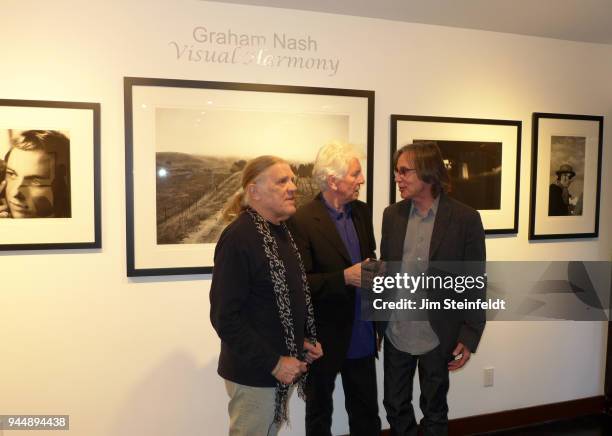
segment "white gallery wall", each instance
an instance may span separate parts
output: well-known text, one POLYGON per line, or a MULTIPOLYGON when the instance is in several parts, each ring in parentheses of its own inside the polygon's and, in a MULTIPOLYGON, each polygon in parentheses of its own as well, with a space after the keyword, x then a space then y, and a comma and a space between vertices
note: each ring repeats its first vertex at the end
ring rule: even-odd
MULTIPOLYGON (((219 342, 209 322, 209 275, 130 279, 126 278, 123 76, 263 83, 375 90, 374 225, 379 237, 383 209, 388 203, 390 113, 523 120, 519 234, 486 238, 489 260, 610 260, 612 253, 612 158, 612 46, 316 13, 185 0, 95 0, 86 3, 73 0, 0 0, 0 98, 101 102, 102 212, 103 249, 92 250, 0 252, 0 379, 0 414, 70 414, 70 435, 97 436, 225 435, 227 394, 216 370, 219 342), (536 112, 605 115, 600 235, 597 239, 528 243, 528 230, 531 151, 531 113, 536 112), (199 25, 212 31, 270 35, 276 33, 317 40, 317 51, 307 55, 339 59, 338 72, 199 62, 178 59, 172 41, 207 49, 193 40, 192 31, 199 25)), ((450 414, 453 418, 602 395, 607 324, 596 322, 490 322, 478 351, 465 369, 451 375, 450 414), (483 388, 483 367, 495 366, 495 387, 483 388)), ((294 396, 291 413, 292 425, 281 434, 303 435, 304 404, 294 396)), ((341 390, 337 390, 333 431, 338 434, 349 432, 341 390)), ((379 361, 379 385, 382 381, 382 366, 379 361)), ((4 235, 0 221, 0 244, 4 235)))

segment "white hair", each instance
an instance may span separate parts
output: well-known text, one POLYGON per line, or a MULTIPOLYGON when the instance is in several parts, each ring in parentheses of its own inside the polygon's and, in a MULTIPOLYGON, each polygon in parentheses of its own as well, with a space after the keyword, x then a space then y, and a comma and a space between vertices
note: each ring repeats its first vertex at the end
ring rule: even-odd
POLYGON ((313 177, 322 192, 330 189, 327 180, 330 175, 339 178, 344 177, 348 171, 350 163, 353 159, 360 159, 360 154, 356 151, 352 145, 336 141, 322 147, 318 152, 313 169, 313 177))

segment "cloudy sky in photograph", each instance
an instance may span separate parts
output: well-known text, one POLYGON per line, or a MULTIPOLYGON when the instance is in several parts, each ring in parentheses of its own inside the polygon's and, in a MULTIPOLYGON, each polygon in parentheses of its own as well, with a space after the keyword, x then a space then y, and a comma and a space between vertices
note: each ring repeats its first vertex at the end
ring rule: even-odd
POLYGON ((349 133, 349 115, 276 112, 208 109, 156 108, 156 152, 178 152, 210 156, 250 158, 265 154, 273 154, 292 161, 314 161, 318 149, 323 145, 333 140, 347 141, 349 133))

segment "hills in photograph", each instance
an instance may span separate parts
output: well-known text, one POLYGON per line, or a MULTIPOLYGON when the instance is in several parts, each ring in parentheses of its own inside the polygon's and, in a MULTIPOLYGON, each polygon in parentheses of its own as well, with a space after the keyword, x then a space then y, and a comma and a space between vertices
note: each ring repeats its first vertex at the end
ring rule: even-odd
MULTIPOLYGON (((227 203, 240 189, 242 171, 248 159, 233 157, 221 157, 205 156, 174 152, 157 152, 156 157, 156 206, 157 244, 215 243, 227 223, 222 220, 222 212, 227 203)), ((296 178, 298 193, 296 201, 298 206, 310 200, 318 191, 312 177, 312 163, 290 163, 296 178)))

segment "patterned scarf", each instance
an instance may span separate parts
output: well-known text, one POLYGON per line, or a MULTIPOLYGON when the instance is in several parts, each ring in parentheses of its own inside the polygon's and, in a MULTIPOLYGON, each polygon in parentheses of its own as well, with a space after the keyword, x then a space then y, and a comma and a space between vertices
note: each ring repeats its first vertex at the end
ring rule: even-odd
MULTIPOLYGON (((270 273, 273 284, 273 289, 280 319, 283 329, 285 344, 290 356, 300 359, 302 357, 298 351, 298 346, 301 351, 301 344, 295 344, 293 317, 291 310, 290 291, 287 283, 285 266, 279 255, 277 242, 271 233, 269 223, 252 208, 246 208, 254 223, 258 232, 263 237, 263 247, 268 260, 270 273)), ((306 317, 306 337, 312 344, 316 343, 316 330, 314 320, 314 314, 309 287, 306 275, 298 249, 285 223, 281 223, 282 228, 287 234, 294 253, 297 258, 301 273, 302 285, 305 298, 307 312, 306 317)), ((287 409, 289 386, 278 381, 275 392, 275 405, 274 422, 280 424, 288 420, 287 409)), ((294 383, 298 385, 298 396, 306 400, 305 388, 307 373, 303 373, 294 383)))

